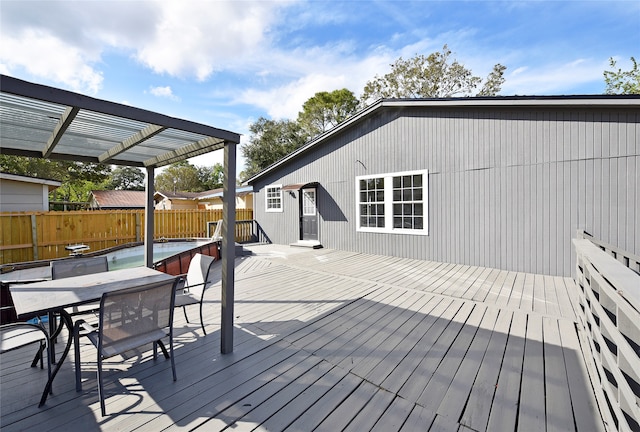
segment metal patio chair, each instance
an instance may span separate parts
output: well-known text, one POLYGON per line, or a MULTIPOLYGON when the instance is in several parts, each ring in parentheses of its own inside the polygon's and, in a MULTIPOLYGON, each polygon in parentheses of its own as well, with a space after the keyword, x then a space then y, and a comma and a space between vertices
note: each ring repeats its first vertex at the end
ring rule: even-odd
MULTIPOLYGON (((92 257, 74 258, 57 261, 53 261, 50 263, 52 278, 53 280, 97 273, 109 271, 107 256, 98 256, 92 257)), ((75 315, 96 312, 99 308, 99 302, 73 307, 67 310, 71 315, 75 315)))
POLYGON ((98 393, 102 416, 106 415, 103 381, 103 360, 116 356, 153 342, 153 350, 154 362, 157 358, 157 346, 159 345, 165 357, 171 360, 173 378, 176 382, 176 372, 173 351, 173 317, 175 296, 174 295, 177 278, 166 281, 158 282, 139 287, 135 287, 103 294, 101 301, 98 328, 93 327, 80 318, 74 326, 74 341, 76 384, 76 391, 82 391, 80 363, 80 350, 79 341, 80 337, 87 337, 97 349, 97 369, 98 393), (169 349, 168 353, 162 339, 168 338, 169 349))
MULTIPOLYGON (((44 327, 38 324, 34 324, 23 322, 5 324, 0 326, 0 355, 33 344, 38 344, 38 349, 32 362, 30 367, 35 367, 39 361, 41 369, 43 368, 43 357, 47 347, 48 335, 44 327)), ((48 377, 51 377, 51 358, 47 354, 47 367, 48 377)))
POLYGON ((70 258, 56 261, 51 261, 50 265, 52 274, 52 279, 57 279, 90 274, 108 271, 108 261, 106 256, 98 256, 94 257, 70 258))
POLYGON ((190 262, 187 274, 181 276, 184 281, 184 286, 179 287, 176 291, 175 307, 182 307, 185 318, 188 324, 189 322, 185 306, 199 304, 199 310, 201 327, 205 336, 207 334, 204 326, 203 317, 203 302, 205 290, 216 282, 220 278, 214 278, 213 266, 216 261, 214 257, 197 253, 192 258, 190 262))
POLYGON ((223 220, 221 219, 217 221, 215 230, 211 238, 211 241, 221 241, 222 239, 222 230, 223 220))
MULTIPOLYGON (((106 256, 98 256, 96 257, 88 257, 72 258, 50 262, 51 275, 53 280, 97 273, 108 271, 108 261, 106 256)), ((78 306, 74 306, 66 309, 69 314, 73 316, 88 314, 97 314, 100 306, 99 302, 94 302, 78 306)), ((57 325, 56 320, 50 315, 49 331, 54 335, 57 325)))

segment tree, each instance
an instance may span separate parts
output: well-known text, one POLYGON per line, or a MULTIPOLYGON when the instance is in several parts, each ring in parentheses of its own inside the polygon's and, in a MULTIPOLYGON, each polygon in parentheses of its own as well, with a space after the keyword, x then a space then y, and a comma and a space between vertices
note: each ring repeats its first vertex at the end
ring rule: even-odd
POLYGON ((297 121, 308 139, 312 138, 334 127, 355 113, 359 106, 359 101, 350 90, 345 88, 331 92, 319 92, 305 102, 303 106, 303 111, 299 112, 297 121))
POLYGON ((188 161, 185 160, 172 164, 155 177, 155 190, 159 191, 172 192, 182 191, 183 192, 200 192, 205 190, 202 185, 198 176, 198 171, 196 167, 191 165, 188 161))
POLYGON ((223 187, 224 174, 223 176, 224 169, 222 164, 216 163, 211 167, 201 166, 197 167, 198 177, 201 184, 204 190, 209 190, 221 188, 223 187))
MULTIPOLYGON (((405 61, 401 56, 391 67, 392 71, 382 77, 377 76, 366 84, 361 98, 362 102, 366 104, 380 98, 418 98, 423 97, 442 98, 460 95, 470 95, 483 80, 475 75, 456 60, 450 60, 451 52, 445 44, 441 52, 434 52, 428 56, 418 55, 405 61)), ((506 67, 497 63, 487 78, 480 94, 484 96, 495 95, 499 92, 504 81, 503 75, 506 67)))
POLYGON ((305 136, 300 125, 296 122, 288 120, 271 120, 261 117, 249 127, 251 134, 249 142, 242 147, 242 153, 246 160, 246 168, 241 174, 242 180, 246 180, 302 146, 305 142, 305 136))
POLYGON ((125 166, 123 167, 117 167, 112 171, 109 180, 105 183, 105 188, 111 190, 131 190, 140 191, 145 189, 145 174, 139 168, 133 167, 125 166))
POLYGON ((609 60, 610 67, 614 70, 608 71, 604 71, 604 78, 606 86, 605 94, 640 94, 640 70, 634 57, 630 57, 633 67, 628 71, 623 71, 619 67, 616 71, 617 63, 616 61, 612 56, 609 60))
POLYGON ((478 94, 478 96, 496 96, 500 92, 502 84, 505 82, 504 73, 506 66, 497 63, 487 77, 484 84, 482 89, 478 94))

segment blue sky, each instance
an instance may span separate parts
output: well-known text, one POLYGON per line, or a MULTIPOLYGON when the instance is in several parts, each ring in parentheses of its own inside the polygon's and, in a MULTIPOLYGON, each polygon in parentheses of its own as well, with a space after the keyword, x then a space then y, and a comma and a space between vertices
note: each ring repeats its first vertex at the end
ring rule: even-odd
MULTIPOLYGON (((0 73, 215 126, 243 134, 243 142, 249 138, 248 126, 262 116, 275 119, 295 118, 303 103, 317 92, 347 88, 359 96, 367 81, 387 73, 395 59, 440 51, 446 43, 457 60, 483 79, 497 62, 507 66, 502 95, 599 94, 604 92, 603 70, 608 69, 608 58, 615 57, 623 69, 629 69, 631 55, 640 61, 640 2, 636 0, 576 1, 235 1, 62 1, 0 0, 0 73)), ((198 166, 222 161, 220 151, 191 160, 198 166)))

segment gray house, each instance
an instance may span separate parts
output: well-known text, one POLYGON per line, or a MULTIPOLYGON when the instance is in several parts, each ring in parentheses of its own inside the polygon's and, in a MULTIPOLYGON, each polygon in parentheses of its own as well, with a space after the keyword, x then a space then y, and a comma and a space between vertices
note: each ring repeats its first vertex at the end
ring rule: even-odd
POLYGON ((577 96, 380 100, 245 182, 254 187, 254 215, 265 235, 272 243, 320 245, 336 249, 481 266, 551 275, 571 275, 576 260, 571 241, 580 229, 634 254, 640 254, 640 96, 577 96))
POLYGON ((41 211, 49 211, 49 193, 62 185, 59 181, 0 172, 0 212, 41 211))

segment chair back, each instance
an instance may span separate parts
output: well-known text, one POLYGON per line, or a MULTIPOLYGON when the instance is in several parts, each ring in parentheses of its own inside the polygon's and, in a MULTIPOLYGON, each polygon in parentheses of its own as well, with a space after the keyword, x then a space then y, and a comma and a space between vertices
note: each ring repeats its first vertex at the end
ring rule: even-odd
POLYGON ((215 282, 214 275, 212 268, 216 258, 210 256, 197 253, 193 257, 190 262, 186 278, 189 291, 192 295, 199 295, 207 288, 215 282))
POLYGON ((108 261, 106 256, 100 256, 96 257, 76 258, 65 259, 58 261, 53 261, 50 263, 52 279, 58 279, 84 275, 108 271, 108 261))
POLYGON ((27 323, 12 323, 10 324, 0 325, 0 354, 2 354, 27 345, 37 342, 42 342, 46 343, 47 339, 47 334, 43 327, 39 325, 27 323))
POLYGON ((103 294, 100 309, 98 338, 98 349, 104 359, 158 340, 165 336, 172 334, 174 304, 175 300, 174 291, 177 278, 166 281, 158 282, 139 287, 126 289, 103 294))
POLYGON ((216 227, 213 234, 211 238, 211 241, 218 241, 222 240, 222 230, 223 220, 221 219, 217 221, 216 227))

